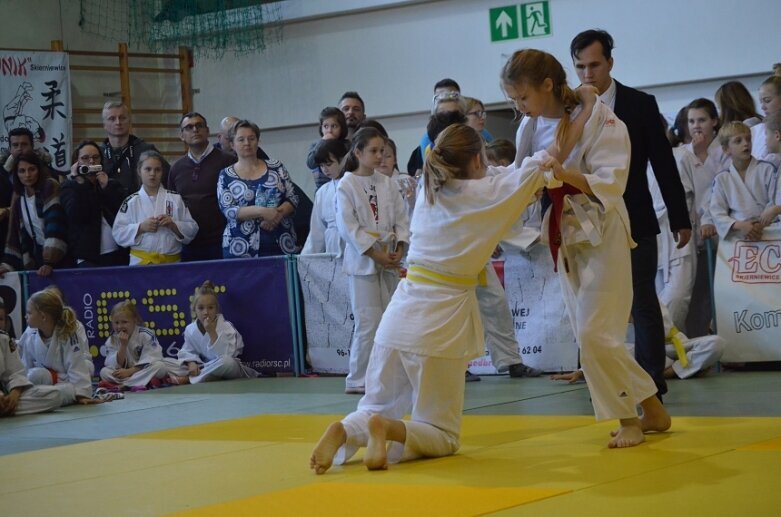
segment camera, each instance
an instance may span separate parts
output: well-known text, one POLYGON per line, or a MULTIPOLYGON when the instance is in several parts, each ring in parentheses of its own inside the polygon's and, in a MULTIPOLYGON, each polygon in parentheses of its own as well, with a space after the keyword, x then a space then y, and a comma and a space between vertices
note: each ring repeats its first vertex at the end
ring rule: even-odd
POLYGON ((93 175, 99 172, 103 171, 102 165, 80 165, 77 169, 78 174, 82 176, 89 175, 93 175))

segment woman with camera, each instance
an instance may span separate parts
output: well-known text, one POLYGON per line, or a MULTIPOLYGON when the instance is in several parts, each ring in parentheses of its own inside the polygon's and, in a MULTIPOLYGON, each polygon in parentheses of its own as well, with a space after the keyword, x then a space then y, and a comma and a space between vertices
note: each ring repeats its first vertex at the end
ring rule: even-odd
POLYGON ((128 250, 118 246, 112 236, 112 228, 116 215, 128 193, 118 180, 110 179, 102 169, 100 148, 94 141, 83 141, 76 149, 69 177, 61 186, 60 198, 67 217, 69 253, 71 259, 75 260, 77 267, 100 267, 128 265, 128 250))

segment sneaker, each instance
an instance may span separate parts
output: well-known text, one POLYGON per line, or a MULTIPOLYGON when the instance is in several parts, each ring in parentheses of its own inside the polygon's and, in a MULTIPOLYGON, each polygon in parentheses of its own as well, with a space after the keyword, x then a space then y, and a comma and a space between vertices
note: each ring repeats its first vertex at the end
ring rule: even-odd
POLYGON ((345 394, 357 394, 361 395, 365 394, 365 387, 361 386, 356 386, 358 387, 347 387, 345 390, 345 394))
POLYGON ((530 377, 538 377, 542 375, 542 370, 530 367, 522 363, 518 363, 509 366, 509 376, 513 378, 530 377))
POLYGON ((481 381, 481 380, 480 376, 473 374, 468 369, 465 373, 465 382, 474 382, 481 381))
POLYGON ((96 389, 92 398, 96 400, 100 400, 104 402, 123 399, 125 398, 123 393, 108 391, 105 387, 96 389))

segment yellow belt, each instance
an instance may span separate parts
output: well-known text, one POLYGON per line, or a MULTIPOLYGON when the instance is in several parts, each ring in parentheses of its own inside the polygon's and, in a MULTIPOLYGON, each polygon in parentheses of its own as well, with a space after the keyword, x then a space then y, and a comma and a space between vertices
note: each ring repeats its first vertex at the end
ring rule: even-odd
POLYGON ((681 340, 679 337, 679 331, 674 325, 670 331, 667 337, 671 341, 673 345, 679 360, 681 364, 684 368, 688 367, 688 359, 686 355, 685 349, 681 340))
POLYGON ((477 276, 472 278, 462 277, 440 273, 418 265, 412 265, 407 270, 406 278, 410 281, 435 285, 441 285, 459 288, 469 288, 487 285, 486 273, 484 268, 477 276))
POLYGON ((182 259, 180 254, 172 254, 168 255, 155 252, 150 252, 139 249, 131 249, 130 254, 140 259, 139 265, 161 264, 178 262, 182 259))

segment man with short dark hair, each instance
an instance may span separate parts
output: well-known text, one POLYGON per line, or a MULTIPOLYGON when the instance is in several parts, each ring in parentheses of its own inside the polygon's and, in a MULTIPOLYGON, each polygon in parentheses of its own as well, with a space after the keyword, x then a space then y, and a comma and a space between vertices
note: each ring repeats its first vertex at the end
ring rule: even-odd
POLYGON ((235 156, 214 147, 209 141, 209 129, 206 119, 200 113, 191 112, 184 115, 180 122, 180 137, 188 149, 187 154, 177 159, 171 167, 168 186, 181 195, 194 220, 198 223, 198 234, 189 244, 184 246, 182 252, 182 261, 215 260, 222 258, 222 237, 226 223, 224 216, 219 207, 217 196, 217 187, 220 171, 228 167, 236 161, 235 156))
MULTIPOLYGON (((138 189, 140 184, 137 172, 138 157, 145 151, 152 150, 157 151, 155 146, 130 133, 131 119, 128 107, 122 102, 110 101, 105 103, 102 112, 103 125, 107 136, 102 145, 103 167, 109 178, 117 179, 130 194, 135 193, 138 189)), ((163 184, 165 185, 170 166, 167 162, 163 162, 163 184)))
POLYGON ((356 91, 347 91, 341 97, 338 106, 345 116, 348 129, 348 134, 347 138, 351 139, 357 128, 366 118, 364 101, 356 91))
POLYGON ((691 237, 691 226, 684 191, 670 145, 665 136, 658 107, 654 97, 638 90, 625 86, 611 78, 613 38, 604 30, 587 30, 579 34, 572 40, 570 48, 577 75, 582 83, 596 87, 601 100, 610 107, 627 126, 631 143, 631 155, 629 171, 624 197, 630 220, 632 239, 638 244, 631 252, 633 291, 632 314, 636 336, 635 359, 653 378, 659 390, 659 396, 667 392, 667 387, 663 373, 665 365, 665 336, 661 311, 655 285, 658 255, 657 250, 657 235, 660 231, 647 180, 647 167, 650 162, 668 211, 670 226, 679 248, 684 247, 691 237))

